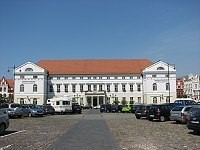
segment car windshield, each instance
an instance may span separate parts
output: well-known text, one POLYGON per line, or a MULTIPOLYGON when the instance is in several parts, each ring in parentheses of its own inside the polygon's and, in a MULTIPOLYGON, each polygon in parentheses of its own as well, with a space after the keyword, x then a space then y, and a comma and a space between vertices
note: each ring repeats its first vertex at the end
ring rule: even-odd
POLYGON ((19 107, 20 109, 21 105, 19 104, 11 104, 11 106, 9 107, 14 108, 19 107))
POLYGON ((39 108, 38 106, 34 105, 30 105, 28 106, 32 109, 39 108))

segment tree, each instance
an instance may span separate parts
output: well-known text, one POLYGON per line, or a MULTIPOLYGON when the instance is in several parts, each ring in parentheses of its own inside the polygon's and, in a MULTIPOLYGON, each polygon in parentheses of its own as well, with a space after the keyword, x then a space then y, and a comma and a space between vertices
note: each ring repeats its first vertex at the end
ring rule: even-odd
POLYGON ((127 103, 125 99, 122 99, 121 103, 123 104, 121 105, 125 105, 127 103))

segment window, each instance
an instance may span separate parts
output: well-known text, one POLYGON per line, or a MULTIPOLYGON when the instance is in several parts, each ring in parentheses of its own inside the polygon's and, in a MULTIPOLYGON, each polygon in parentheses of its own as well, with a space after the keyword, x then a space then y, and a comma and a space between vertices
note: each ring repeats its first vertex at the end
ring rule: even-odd
POLYGON ((88 79, 91 79, 91 77, 88 77, 88 79))
POLYGON ((130 104, 134 104, 133 97, 130 97, 130 104))
POLYGON ((125 79, 124 75, 122 78, 123 79, 125 79))
POLYGON ((166 90, 167 90, 171 89, 169 87, 169 83, 166 83, 166 90))
POLYGON ((156 91, 157 89, 157 84, 155 82, 153 85, 153 91, 156 91))
POLYGON ((80 79, 83 79, 83 77, 80 77, 80 79))
POLYGON ((118 92, 118 84, 113 85, 115 86, 115 92, 118 92))
POLYGON ((93 77, 93 79, 97 79, 97 77, 93 77))
POLYGON ((57 84, 57 92, 60 93, 60 84, 57 84))
POLYGON ((76 77, 72 77, 72 79, 76 79, 76 77))
POLYGON ((99 91, 103 91, 103 86, 101 85, 99 85, 99 91))
POLYGON ((107 84, 107 92, 110 92, 110 84, 107 84))
POLYGON ((166 98, 166 103, 170 103, 170 100, 168 95, 166 98))
POLYGON ((37 99, 35 97, 33 100, 33 104, 36 104, 37 106, 37 99))
POLYGON ((138 97, 138 103, 141 103, 141 97, 138 97))
POLYGON ((24 85, 22 83, 20 86, 20 92, 24 92, 24 85))
POLYGON ((28 72, 32 72, 34 70, 31 68, 26 68, 25 71, 28 72))
POLYGON ((74 84, 72 84, 72 92, 75 93, 76 91, 76 85, 74 84))
POLYGON ((60 101, 56 101, 56 105, 60 105, 60 101))
POLYGON ((122 97, 122 101, 126 101, 126 97, 122 97))
POLYGON ((110 79, 110 77, 107 77, 107 79, 110 79))
POLYGON ((63 101, 63 105, 70 105, 70 101, 63 101))
POLYGON ((60 80, 60 77, 57 77, 57 80, 60 80))
POLYGON ((126 85, 124 84, 122 84, 122 91, 125 92, 126 92, 126 85))
POLYGON ((0 87, 0 92, 2 92, 2 87, 0 87))
POLYGON ((88 91, 91 91, 91 85, 89 83, 88 87, 88 91))
POLYGON ((68 78, 69 77, 65 77, 66 81, 68 78))
POLYGON ((24 76, 22 75, 21 74, 20 79, 24 79, 24 76))
POLYGON ((80 84, 80 92, 83 92, 83 84, 80 84))
POLYGON ((141 84, 137 84, 137 91, 141 91, 141 84))
POLYGON ((133 79, 133 76, 131 76, 130 79, 133 79))
POLYGON ((102 79, 102 77, 99 77, 99 79, 102 79))
POLYGON ((130 91, 133 92, 133 84, 130 84, 130 91))
POLYGON ((22 97, 20 100, 20 104, 24 104, 24 99, 22 97))
POLYGON ((158 67, 157 70, 164 70, 164 68, 162 67, 158 67))
POLYGON ((33 92, 37 92, 37 85, 35 83, 33 86, 33 92))
POLYGON ((53 92, 54 90, 53 89, 53 85, 49 85, 49 92, 53 92))
POLYGON ((67 94, 68 90, 68 85, 64 85, 65 91, 67 94))
POLYGON ((4 87, 4 92, 6 92, 6 87, 4 87))
POLYGON ((157 97, 153 97, 153 103, 157 103, 157 97))
POLYGON ((93 91, 97 91, 97 85, 93 85, 93 91))
POLYGON ((113 77, 116 79, 118 79, 118 77, 113 77))
POLYGON ((37 79, 39 77, 37 76, 33 76, 33 79, 37 79))

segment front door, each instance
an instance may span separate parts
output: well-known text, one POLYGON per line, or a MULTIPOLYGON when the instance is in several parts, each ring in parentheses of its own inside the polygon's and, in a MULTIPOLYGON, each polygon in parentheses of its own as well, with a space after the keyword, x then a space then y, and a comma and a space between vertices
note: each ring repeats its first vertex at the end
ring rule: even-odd
POLYGON ((93 106, 97 106, 97 97, 93 97, 93 106))

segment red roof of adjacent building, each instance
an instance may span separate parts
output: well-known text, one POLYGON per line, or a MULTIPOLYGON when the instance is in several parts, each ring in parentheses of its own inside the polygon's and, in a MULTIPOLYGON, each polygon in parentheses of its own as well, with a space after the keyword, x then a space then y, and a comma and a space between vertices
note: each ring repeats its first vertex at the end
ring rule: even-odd
POLYGON ((14 87, 14 83, 13 79, 7 79, 3 76, 1 80, 0 78, 0 83, 3 82, 3 79, 6 83, 6 85, 7 83, 9 88, 13 88, 14 87))
POLYGON ((137 74, 141 73, 142 70, 154 63, 147 59, 76 59, 72 60, 41 60, 35 64, 49 71, 49 74, 137 74))

